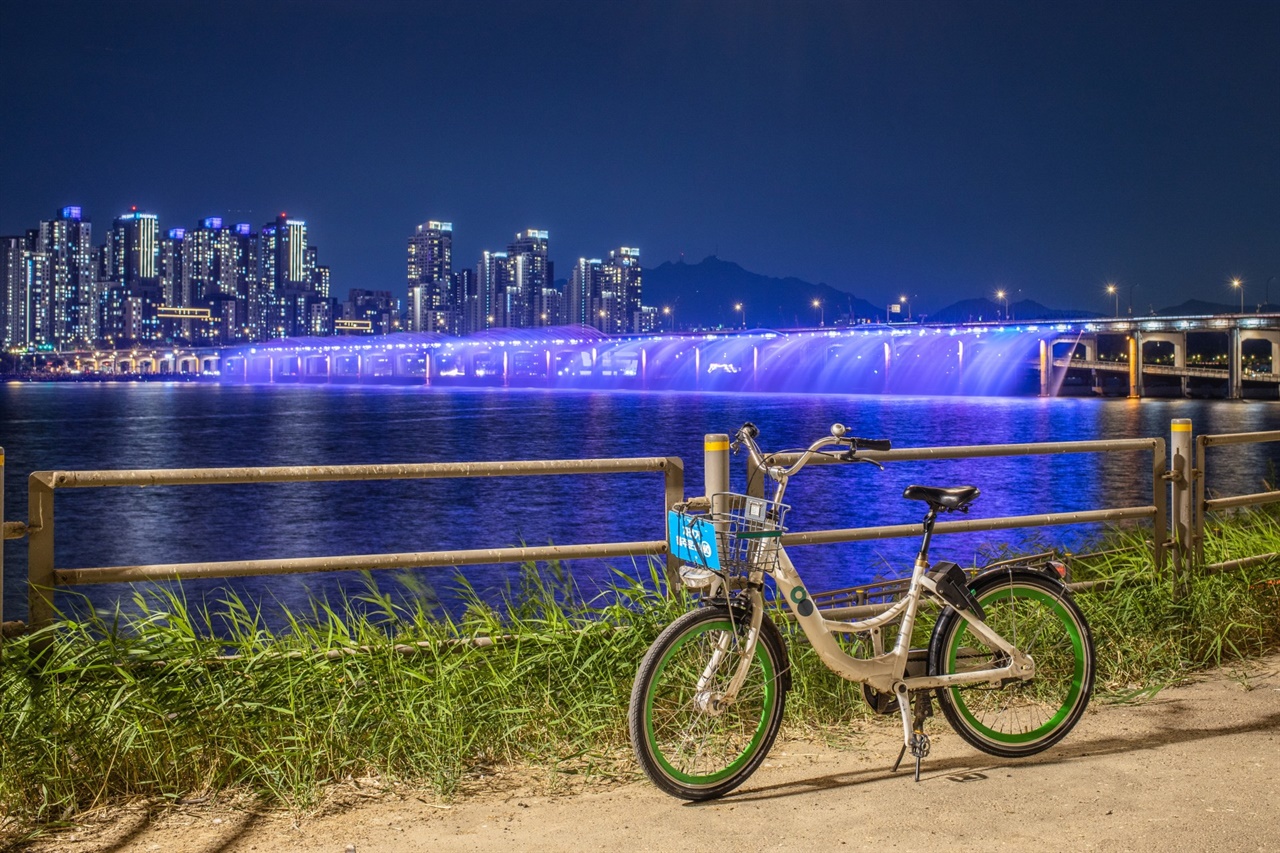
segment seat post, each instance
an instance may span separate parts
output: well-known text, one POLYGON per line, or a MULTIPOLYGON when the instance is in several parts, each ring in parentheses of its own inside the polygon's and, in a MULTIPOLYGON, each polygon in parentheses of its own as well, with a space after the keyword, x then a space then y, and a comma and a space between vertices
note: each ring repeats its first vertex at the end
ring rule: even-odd
POLYGON ((923 521, 924 532, 920 550, 918 557, 918 562, 927 565, 928 554, 934 527, 938 510, 937 506, 931 504, 928 512, 923 521))

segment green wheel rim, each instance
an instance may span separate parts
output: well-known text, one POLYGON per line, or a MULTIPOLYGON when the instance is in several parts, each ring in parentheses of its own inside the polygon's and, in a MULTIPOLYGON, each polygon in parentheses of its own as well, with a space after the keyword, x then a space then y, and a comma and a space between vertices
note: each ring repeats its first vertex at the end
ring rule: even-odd
MULTIPOLYGON (((1064 626, 1070 642, 1074 665, 1067 694, 1061 705, 1049 720, 1025 732, 1007 732, 992 728, 982 722, 966 700, 966 690, 954 687, 948 689, 956 709, 975 732, 992 741, 1008 744, 1024 744, 1033 742, 1051 733, 1065 720, 1075 707, 1084 689, 1087 665, 1083 639, 1078 623, 1057 598, 1033 587, 1003 587, 982 598, 980 603, 985 608, 1004 599, 1033 601, 1043 605, 1055 617, 1054 624, 1064 626)), ((957 672, 957 658, 966 623, 961 622, 947 649, 948 672, 957 672)), ((1019 644, 1022 638, 1015 639, 1005 634, 1007 640, 1019 644)))
MULTIPOLYGON (((692 640, 703 637, 710 631, 721 631, 735 634, 733 624, 726 619, 702 624, 679 638, 666 652, 656 669, 645 696, 645 732, 651 754, 666 774, 682 783, 695 786, 713 785, 735 774, 755 755, 767 731, 774 712, 774 695, 776 690, 774 666, 764 647, 763 637, 758 640, 754 652, 754 664, 760 665, 764 677, 761 714, 758 722, 747 743, 726 767, 708 774, 691 773, 676 768, 660 748, 654 726, 654 707, 655 691, 674 656, 692 640)), ((694 682, 687 686, 689 694, 686 698, 686 704, 692 701, 694 682)), ((752 682, 750 672, 743 686, 744 692, 752 682)), ((703 719, 713 721, 719 718, 702 714, 703 719)), ((736 701, 729 712, 739 707, 736 701)))

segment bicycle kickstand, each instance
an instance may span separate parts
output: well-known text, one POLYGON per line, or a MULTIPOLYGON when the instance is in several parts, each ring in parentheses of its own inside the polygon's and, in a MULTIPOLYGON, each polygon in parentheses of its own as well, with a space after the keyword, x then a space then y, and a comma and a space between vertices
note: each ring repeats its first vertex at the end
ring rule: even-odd
POLYGON ((909 747, 914 760, 914 781, 918 783, 920 779, 921 760, 930 753, 930 739, 924 731, 924 722, 931 712, 931 707, 927 691, 915 696, 914 713, 910 712, 910 701, 906 690, 902 689, 897 694, 904 730, 904 742, 891 771, 896 773, 909 747))

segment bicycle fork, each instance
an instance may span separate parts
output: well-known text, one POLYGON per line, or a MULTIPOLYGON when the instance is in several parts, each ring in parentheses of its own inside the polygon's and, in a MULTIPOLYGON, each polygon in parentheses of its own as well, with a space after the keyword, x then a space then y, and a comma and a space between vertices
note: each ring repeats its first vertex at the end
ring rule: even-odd
MULTIPOLYGON (((732 705, 747 677, 754 658, 754 651, 759 638, 764 611, 763 598, 758 590, 752 590, 749 596, 750 604, 750 615, 746 638, 742 640, 743 650, 735 671, 724 691, 718 693, 710 689, 715 677, 734 644, 738 642, 736 629, 723 632, 695 687, 694 701, 701 711, 716 716, 732 705)), ((731 620, 733 610, 729 609, 731 620)))

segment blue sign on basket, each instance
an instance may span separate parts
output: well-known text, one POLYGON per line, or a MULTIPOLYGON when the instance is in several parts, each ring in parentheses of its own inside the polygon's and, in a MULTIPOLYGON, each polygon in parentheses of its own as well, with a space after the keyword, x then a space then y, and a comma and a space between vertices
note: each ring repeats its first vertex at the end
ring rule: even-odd
POLYGON ((685 515, 674 511, 669 511, 668 520, 668 544, 672 555, 693 565, 711 569, 719 569, 720 565, 714 525, 705 518, 685 515))

